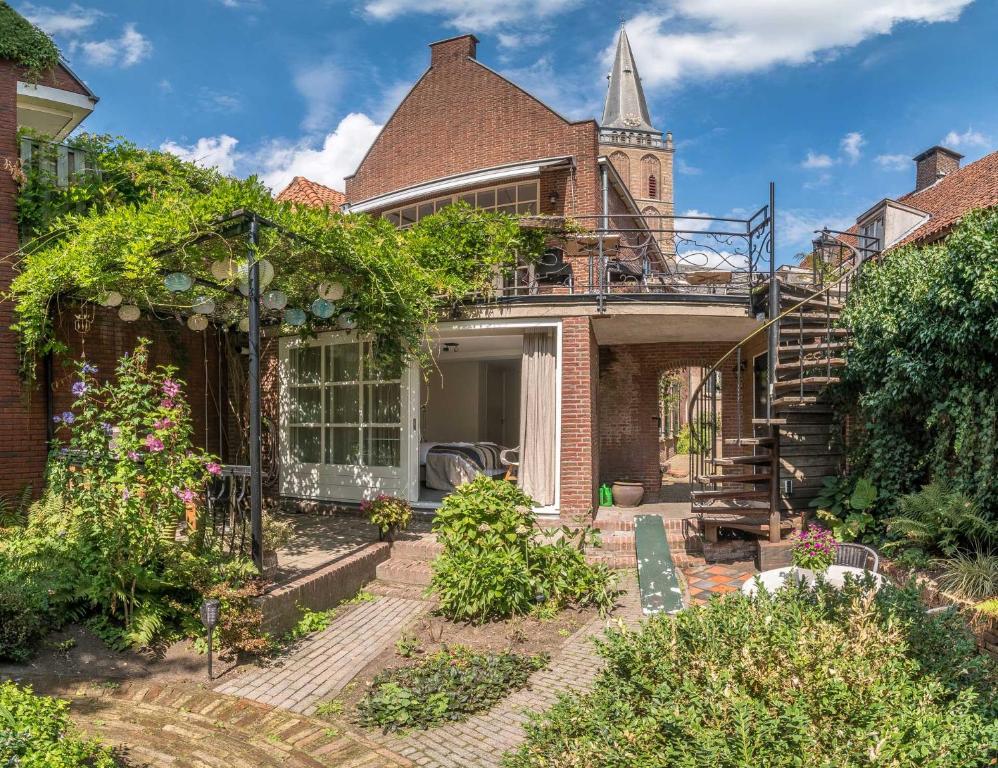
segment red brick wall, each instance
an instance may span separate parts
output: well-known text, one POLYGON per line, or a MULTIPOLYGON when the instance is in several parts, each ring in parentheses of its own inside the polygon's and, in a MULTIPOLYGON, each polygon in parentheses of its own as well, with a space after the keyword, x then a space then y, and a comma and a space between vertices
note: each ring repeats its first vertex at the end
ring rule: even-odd
MULTIPOLYGON (((661 489, 660 455, 658 433, 659 402, 658 383, 662 373, 680 368, 711 365, 728 351, 732 345, 725 343, 663 343, 609 346, 599 348, 599 392, 598 423, 599 483, 611 483, 619 478, 641 482, 652 499, 661 489)), ((736 436, 738 421, 733 417, 737 402, 735 363, 734 358, 722 370, 722 433, 725 438, 736 436)), ((742 372, 742 435, 751 435, 751 375, 742 372)), ((735 453, 734 447, 725 447, 725 453, 735 453)))
POLYGON ((467 36, 432 46, 431 66, 392 117, 353 176, 346 180, 346 196, 351 203, 434 179, 506 164, 558 156, 574 156, 576 163, 575 190, 558 190, 570 213, 598 213, 599 187, 596 161, 598 150, 596 121, 570 123, 513 84, 470 58, 475 48, 467 36))
POLYGON ((599 453, 594 449, 598 394, 598 350, 588 317, 568 317, 563 320, 562 343, 561 461, 560 512, 563 522, 572 522, 590 515, 596 504, 596 478, 599 472, 599 453))

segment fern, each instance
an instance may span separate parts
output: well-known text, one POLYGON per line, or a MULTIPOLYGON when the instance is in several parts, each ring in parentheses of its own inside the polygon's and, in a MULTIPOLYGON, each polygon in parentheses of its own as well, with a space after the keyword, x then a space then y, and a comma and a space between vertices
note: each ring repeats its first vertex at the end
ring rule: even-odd
POLYGON ((952 557, 975 540, 988 544, 998 540, 998 526, 981 513, 974 501, 959 491, 951 489, 945 481, 938 479, 923 487, 919 492, 903 496, 899 501, 900 514, 885 521, 889 533, 900 536, 901 540, 887 543, 884 548, 893 549, 915 546, 952 557))

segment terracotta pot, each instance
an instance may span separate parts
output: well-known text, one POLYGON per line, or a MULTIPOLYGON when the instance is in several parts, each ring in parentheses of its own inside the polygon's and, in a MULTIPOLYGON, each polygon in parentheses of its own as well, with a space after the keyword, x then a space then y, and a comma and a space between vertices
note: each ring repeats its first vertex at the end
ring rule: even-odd
POLYGON ((185 515, 189 533, 193 533, 197 529, 198 513, 198 508, 196 502, 185 502, 185 515))
POLYGON ((639 506, 643 498, 644 490, 641 483, 622 480, 618 480, 613 483, 612 490, 614 505, 622 507, 634 507, 639 506))

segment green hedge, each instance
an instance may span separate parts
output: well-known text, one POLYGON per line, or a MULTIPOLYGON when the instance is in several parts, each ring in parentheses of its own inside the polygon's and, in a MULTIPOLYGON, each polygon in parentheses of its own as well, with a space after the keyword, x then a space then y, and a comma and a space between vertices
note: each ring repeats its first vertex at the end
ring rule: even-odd
POLYGON ((976 653, 974 643, 957 618, 926 617, 915 589, 886 589, 872 599, 854 585, 839 592, 826 587, 817 593, 785 591, 753 601, 738 594, 669 616, 646 620, 639 631, 611 630, 599 650, 608 663, 589 694, 564 696, 551 710, 528 727, 528 742, 506 758, 507 768, 798 768, 887 767, 972 768, 991 764, 998 741, 998 703, 993 693, 998 679, 993 663, 976 653))
POLYGON ((75 730, 68 716, 69 703, 52 697, 34 695, 30 687, 21 687, 13 683, 0 683, 0 766, 15 768, 115 768, 118 764, 111 751, 95 740, 83 738, 75 730))
POLYGON ((992 520, 998 515, 998 354, 998 209, 970 213, 942 245, 902 248, 865 267, 858 288, 850 294, 844 318, 853 335, 838 396, 844 412, 854 415, 852 463, 858 474, 867 475, 889 500, 918 489, 934 476, 951 481, 954 489, 974 498, 992 520))

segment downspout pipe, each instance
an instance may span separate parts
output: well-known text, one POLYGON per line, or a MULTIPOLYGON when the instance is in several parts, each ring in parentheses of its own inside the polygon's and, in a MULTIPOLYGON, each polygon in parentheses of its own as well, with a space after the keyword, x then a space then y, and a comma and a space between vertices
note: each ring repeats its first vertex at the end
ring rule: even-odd
MULTIPOLYGON (((605 311, 605 287, 606 271, 604 245, 604 238, 608 228, 609 190, 609 182, 607 166, 604 162, 601 166, 601 220, 598 241, 599 275, 598 308, 601 313, 605 311)), ((590 274, 590 284, 592 285, 593 278, 590 274)))
POLYGON ((250 219, 247 249, 248 277, 249 362, 249 400, 250 442, 249 448, 250 484, 251 553, 254 564, 262 572, 263 559, 262 504, 261 406, 260 353, 260 302, 259 261, 257 257, 258 232, 259 222, 254 214, 250 219))

